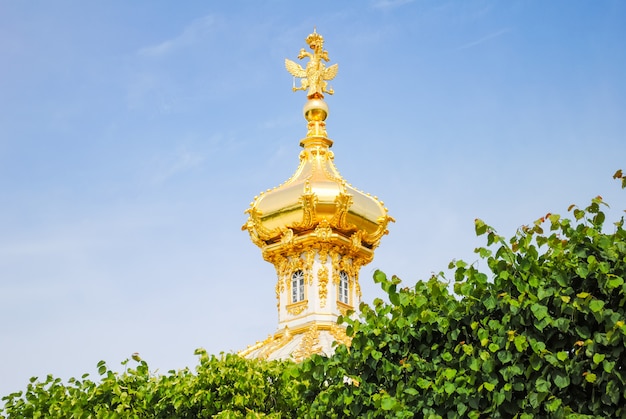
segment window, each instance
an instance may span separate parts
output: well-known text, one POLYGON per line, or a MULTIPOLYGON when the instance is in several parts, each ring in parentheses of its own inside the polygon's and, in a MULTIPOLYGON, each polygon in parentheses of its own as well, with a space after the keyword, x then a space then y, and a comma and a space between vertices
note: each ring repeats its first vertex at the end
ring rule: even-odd
POLYGON ((302 270, 296 270, 292 275, 291 292, 292 290, 292 298, 291 302, 294 303, 304 300, 304 274, 302 270))
POLYGON ((345 271, 341 271, 339 281, 339 290, 338 301, 343 302, 341 303, 349 304, 349 279, 347 274, 345 271))

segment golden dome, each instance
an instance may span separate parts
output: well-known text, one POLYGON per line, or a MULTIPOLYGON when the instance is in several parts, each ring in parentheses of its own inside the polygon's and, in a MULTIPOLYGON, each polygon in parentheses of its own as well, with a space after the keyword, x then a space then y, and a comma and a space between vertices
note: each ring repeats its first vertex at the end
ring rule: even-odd
POLYGON ((272 253, 287 244, 316 241, 328 241, 349 246, 352 251, 362 255, 366 264, 371 258, 373 249, 378 246, 382 236, 388 232, 387 227, 388 222, 393 220, 380 200, 353 187, 343 179, 334 164, 334 154, 330 149, 333 141, 326 137, 325 124, 328 108, 321 94, 317 93, 312 95, 304 106, 303 113, 308 122, 308 134, 299 144, 305 149, 300 154, 300 164, 293 176, 283 184, 256 197, 247 211, 249 218, 243 228, 248 230, 254 243, 263 249, 266 259, 270 256, 267 252, 272 253))

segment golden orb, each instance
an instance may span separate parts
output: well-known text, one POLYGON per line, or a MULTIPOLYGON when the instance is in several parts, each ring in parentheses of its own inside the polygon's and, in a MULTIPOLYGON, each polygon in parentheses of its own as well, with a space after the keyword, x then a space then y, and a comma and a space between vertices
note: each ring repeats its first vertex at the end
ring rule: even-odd
POLYGON ((328 112, 328 106, 324 100, 315 98, 307 101, 303 109, 303 113, 306 120, 310 122, 317 121, 323 121, 327 118, 328 112))

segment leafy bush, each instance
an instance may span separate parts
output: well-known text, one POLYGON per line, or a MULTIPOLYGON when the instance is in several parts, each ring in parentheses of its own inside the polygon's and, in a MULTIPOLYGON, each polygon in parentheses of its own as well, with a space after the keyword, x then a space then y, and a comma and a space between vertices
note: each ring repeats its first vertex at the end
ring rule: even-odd
POLYGON ((83 376, 82 380, 71 379, 65 384, 49 375, 45 381, 38 381, 33 377, 26 391, 12 394, 3 399, 6 403, 4 412, 7 418, 197 418, 291 417, 287 413, 296 410, 297 397, 291 382, 283 380, 283 371, 290 361, 274 361, 248 360, 233 354, 210 356, 203 350, 198 350, 199 360, 195 373, 189 370, 171 371, 165 375, 155 375, 149 372, 147 363, 135 356, 136 366, 119 374, 109 370, 102 360, 98 365, 101 380, 96 383, 83 376))

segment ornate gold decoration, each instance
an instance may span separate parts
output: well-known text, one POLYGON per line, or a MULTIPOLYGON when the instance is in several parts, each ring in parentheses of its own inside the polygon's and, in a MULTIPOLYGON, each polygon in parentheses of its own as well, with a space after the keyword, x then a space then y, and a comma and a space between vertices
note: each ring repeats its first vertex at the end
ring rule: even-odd
POLYGON ((296 303, 292 303, 287 305, 286 308, 287 312, 292 315, 298 315, 302 313, 308 306, 308 300, 304 300, 296 303))
POLYGON ((306 41, 313 53, 312 54, 302 48, 297 58, 301 59, 308 57, 309 61, 304 69, 295 62, 285 58, 285 66, 287 70, 294 78, 293 91, 309 89, 307 95, 310 98, 318 97, 319 98, 323 97, 323 93, 328 93, 332 95, 334 92, 332 88, 328 88, 327 80, 331 80, 335 78, 338 70, 338 64, 334 64, 327 68, 323 62, 328 62, 329 60, 327 51, 323 49, 323 37, 315 32, 307 37, 306 41), (295 87, 295 78, 300 78, 301 83, 300 87, 295 87))
POLYGON ((313 283, 313 265, 315 261, 315 256, 316 252, 315 249, 310 249, 306 252, 305 273, 305 281, 309 284, 307 285, 312 285, 313 283))
POLYGON ((354 309, 353 306, 337 301, 337 306, 339 311, 342 316, 346 316, 348 311, 354 309))
POLYGON ((350 249, 351 253, 357 253, 361 246, 362 240, 363 230, 359 230, 354 232, 350 238, 351 243, 350 244, 350 249))
POLYGON ((337 343, 343 344, 347 346, 350 346, 351 342, 351 338, 347 336, 345 329, 336 324, 332 324, 330 328, 330 332, 337 343))
POLYGON ((355 275, 354 278, 355 287, 356 291, 356 294, 359 300, 362 298, 362 294, 360 284, 358 279, 358 275, 355 275))
POLYGON ((320 306, 323 308, 324 306, 325 308, 328 291, 327 287, 328 281, 328 268, 325 265, 317 270, 317 275, 319 287, 320 306))
POLYGON ((346 223, 346 219, 349 209, 353 203, 353 198, 351 195, 341 192, 335 199, 336 211, 330 223, 333 226, 346 232, 351 231, 357 229, 353 224, 346 223))
POLYGON ((307 230, 313 228, 315 224, 316 214, 316 205, 318 200, 316 194, 311 191, 310 181, 309 183, 308 179, 305 183, 304 193, 300 196, 299 200, 302 206, 302 221, 298 223, 294 223, 294 228, 301 230, 307 230))
POLYGON ((332 274, 333 282, 337 287, 340 281, 340 265, 341 257, 339 252, 333 252, 331 257, 332 263, 332 274))
POLYGON ((315 353, 319 353, 323 351, 319 343, 319 331, 317 325, 313 324, 305 334, 302 340, 300 346, 292 354, 292 356, 296 362, 299 362, 315 353))
POLYGON ((321 245, 318 251, 318 256, 320 263, 325 264, 327 260, 329 250, 327 245, 323 245, 322 247, 321 245))
POLYGON ((263 359, 267 359, 271 354, 284 346, 290 342, 293 338, 293 336, 290 332, 288 327, 285 327, 284 333, 277 339, 272 336, 266 339, 267 343, 264 345, 263 350, 259 353, 259 358, 263 359))
POLYGON ((293 231, 290 227, 283 232, 283 233, 281 237, 281 243, 286 244, 291 244, 292 246, 294 237, 293 231))
POLYGON ((326 219, 322 219, 316 228, 314 233, 319 240, 323 241, 327 241, 331 238, 333 231, 329 224, 329 223, 326 219))
POLYGON ((293 328, 286 327, 269 336, 264 340, 248 347, 238 353, 241 357, 252 358, 272 359, 283 358, 286 356, 276 356, 289 344, 296 345, 296 350, 291 353, 291 358, 298 362, 314 353, 320 353, 324 352, 330 354, 333 349, 321 347, 320 338, 322 333, 327 333, 331 339, 339 344, 344 344, 350 347, 351 339, 347 335, 343 326, 339 325, 335 322, 330 323, 313 321, 293 328))
POLYGON ((253 206, 244 212, 250 214, 249 218, 246 224, 242 226, 242 230, 246 230, 246 229, 250 232, 253 242, 255 241, 255 237, 259 239, 264 241, 269 239, 275 236, 280 233, 280 229, 272 229, 272 230, 265 228, 263 224, 260 221, 261 212, 256 207, 253 206))

